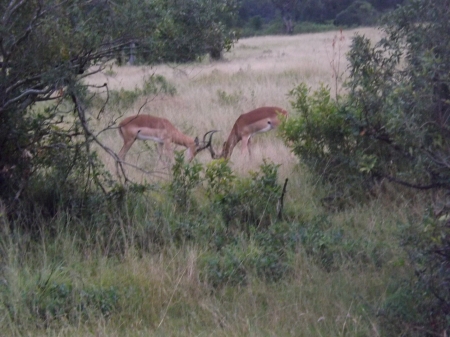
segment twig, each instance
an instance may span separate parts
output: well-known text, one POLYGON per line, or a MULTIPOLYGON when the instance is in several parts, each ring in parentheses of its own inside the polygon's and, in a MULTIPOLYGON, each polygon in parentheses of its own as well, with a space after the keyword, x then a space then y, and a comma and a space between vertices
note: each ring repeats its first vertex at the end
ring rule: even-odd
POLYGON ((279 221, 283 220, 282 211, 283 211, 284 203, 284 198, 286 191, 288 180, 288 178, 286 178, 285 181, 283 188, 282 193, 278 201, 277 207, 278 213, 277 217, 279 221))

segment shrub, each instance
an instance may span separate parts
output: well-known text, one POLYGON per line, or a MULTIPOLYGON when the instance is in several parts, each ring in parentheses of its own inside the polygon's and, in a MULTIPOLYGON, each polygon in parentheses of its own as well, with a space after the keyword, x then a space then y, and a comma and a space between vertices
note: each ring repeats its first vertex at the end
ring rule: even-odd
POLYGON ((341 106, 331 98, 330 89, 323 86, 311 94, 306 84, 301 84, 290 91, 289 95, 293 98, 291 102, 293 108, 296 112, 280 125, 279 131, 287 146, 291 147, 293 151, 309 169, 320 177, 330 192, 325 202, 341 208, 347 206, 353 202, 350 196, 361 198, 365 195, 372 182, 371 177, 364 173, 373 166, 371 153, 360 148, 359 129, 350 123, 354 114, 352 110, 341 106))
MULTIPOLYGON (((368 38, 361 36, 354 37, 348 56, 349 64, 349 76, 346 84, 349 94, 339 99, 339 104, 330 100, 329 91, 322 88, 311 95, 303 84, 291 92, 294 98, 293 107, 300 113, 282 124, 281 132, 287 143, 320 178, 345 196, 342 200, 361 200, 382 179, 419 191, 433 191, 423 197, 436 196, 429 201, 433 212, 424 215, 423 223, 414 218, 410 221, 422 230, 409 230, 409 242, 407 246, 415 276, 399 285, 392 298, 387 301, 383 319, 390 324, 392 335, 434 335, 446 335, 449 325, 450 301, 448 282, 450 257, 449 250, 449 223, 450 205, 448 198, 450 187, 450 141, 448 123, 450 116, 450 86, 449 1, 412 0, 388 16, 384 27, 385 37, 374 45, 368 38), (419 304, 417 308, 412 308, 411 297, 417 297, 419 304)), ((314 232, 308 236, 319 242, 328 238, 314 232)), ((354 5, 363 6, 361 1, 354 5)), ((330 254, 324 254, 326 261, 330 254)))
POLYGON ((222 90, 217 90, 218 102, 220 104, 226 106, 237 106, 237 104, 241 101, 242 97, 242 92, 234 92, 230 94, 222 90))
MULTIPOLYGON (((134 103, 142 96, 154 96, 160 94, 168 95, 172 96, 176 94, 176 88, 170 83, 167 80, 164 76, 160 75, 152 75, 145 79, 142 88, 137 87, 133 90, 126 90, 122 88, 119 90, 109 90, 109 99, 107 103, 107 107, 112 107, 115 109, 121 109, 125 110, 131 108, 134 103)), ((98 103, 103 105, 103 102, 98 103)))
POLYGON ((272 163, 265 162, 260 167, 260 172, 251 172, 249 178, 241 178, 237 179, 232 173, 225 160, 219 160, 208 165, 205 175, 207 182, 207 195, 221 214, 223 219, 229 228, 234 227, 244 231, 249 235, 250 226, 265 228, 276 218, 277 204, 280 196, 281 188, 277 180, 277 175, 278 166, 272 163))
POLYGON ((376 23, 378 18, 378 13, 369 2, 365 1, 357 0, 351 4, 348 8, 338 14, 337 15, 334 21, 334 26, 349 26, 372 25, 376 23))
POLYGON ((450 272, 450 223, 446 217, 439 219, 430 214, 425 214, 421 222, 416 224, 412 222, 404 226, 401 236, 401 240, 409 255, 414 268, 415 277, 409 279, 399 278, 390 288, 387 298, 380 311, 381 326, 386 330, 386 335, 391 336, 405 335, 412 336, 423 336, 423 331, 432 331, 444 335, 449 332, 450 322, 450 272))
POLYGON ((54 324, 65 324, 68 322, 75 324, 94 318, 107 317, 117 310, 120 297, 119 291, 113 287, 105 287, 93 285, 85 286, 76 286, 70 281, 63 281, 61 275, 55 275, 55 270, 49 275, 43 278, 41 273, 38 279, 28 285, 22 287, 20 296, 11 293, 7 283, 3 281, 0 287, 0 295, 3 305, 1 311, 5 314, 18 326, 25 323, 20 321, 27 318, 32 320, 33 323, 38 326, 50 326, 54 324))
POLYGON ((248 273, 244 265, 242 258, 243 257, 236 254, 239 253, 237 249, 230 249, 234 246, 229 246, 222 249, 220 253, 212 254, 203 257, 201 263, 201 268, 203 272, 203 276, 213 288, 219 288, 229 284, 231 286, 238 285, 242 286, 247 284, 248 278, 248 273))
POLYGON ((201 183, 201 173, 203 169, 202 165, 198 163, 185 163, 183 153, 175 153, 175 162, 172 168, 172 172, 173 176, 168 188, 171 196, 181 210, 188 210, 193 200, 191 197, 192 190, 201 183))
POLYGON ((253 16, 255 17, 250 18, 249 23, 252 29, 256 30, 260 30, 262 27, 263 20, 261 16, 259 15, 253 16))

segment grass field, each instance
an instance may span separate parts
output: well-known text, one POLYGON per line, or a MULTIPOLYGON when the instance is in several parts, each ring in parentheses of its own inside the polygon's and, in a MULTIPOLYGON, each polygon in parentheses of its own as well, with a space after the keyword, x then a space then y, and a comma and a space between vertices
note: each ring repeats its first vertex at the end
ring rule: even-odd
MULTIPOLYGON (((254 137, 254 156, 251 160, 237 148, 230 159, 233 172, 239 176, 246 176, 249 170, 257 170, 265 158, 280 166, 278 172, 280 182, 289 177, 285 208, 289 220, 273 225, 274 236, 265 236, 255 231, 250 238, 236 236, 232 244, 223 247, 220 257, 211 247, 220 227, 219 217, 203 195, 198 195, 197 212, 179 212, 162 189, 125 201, 124 209, 105 212, 91 210, 93 222, 87 225, 61 211, 45 226, 52 229, 51 235, 43 231, 37 242, 27 237, 18 238, 4 235, 1 240, 3 277, 0 281, 0 331, 9 336, 380 336, 382 328, 378 321, 380 310, 393 281, 407 273, 406 258, 399 247, 398 226, 423 207, 400 193, 340 212, 330 212, 322 206, 320 187, 273 131, 254 137), (257 276, 261 267, 278 268, 268 260, 279 252, 277 240, 295 244, 282 255, 288 269, 287 276, 275 281, 257 276), (176 240, 178 232, 196 234, 205 241, 176 240), (211 285, 210 278, 228 281, 218 286, 211 285), (244 268, 248 269, 244 283, 238 277, 244 268)), ((135 91, 152 74, 162 75, 176 90, 175 95, 142 95, 129 107, 111 106, 97 119, 97 107, 92 108, 93 127, 100 130, 117 118, 141 112, 167 118, 182 131, 192 136, 201 135, 212 128, 222 130, 215 137, 215 148, 222 144, 238 115, 260 106, 275 104, 293 113, 287 93, 302 81, 315 88, 322 84, 330 86, 333 92, 340 92, 346 69, 345 54, 356 31, 375 39, 380 36, 376 29, 362 28, 356 30, 289 36, 244 38, 219 62, 203 61, 195 64, 177 65, 107 67, 105 71, 89 78, 89 83, 99 85, 107 82, 110 91, 135 91)), ((170 171, 159 164, 152 142, 136 142, 126 160, 145 170, 157 169, 164 174, 152 175, 127 166, 127 173, 133 181, 170 182, 170 171)), ((100 139, 117 153, 122 145, 117 130, 111 129, 101 134, 100 139)), ((100 158, 114 176, 114 163, 108 154, 99 151, 100 158)), ((205 165, 212 160, 205 151, 196 160, 205 165)))
MULTIPOLYGON (((174 96, 162 95, 141 97, 131 108, 118 111, 116 107, 110 107, 103 121, 109 121, 108 117, 126 116, 136 114, 142 106, 140 112, 166 118, 188 135, 199 136, 212 129, 221 130, 215 137, 215 147, 220 148, 222 143, 227 137, 237 117, 241 114, 261 106, 279 106, 291 112, 288 94, 298 83, 305 82, 313 89, 323 84, 332 88, 332 92, 341 91, 342 80, 345 78, 346 62, 345 54, 348 50, 353 34, 358 33, 375 38, 381 33, 374 29, 363 28, 355 30, 288 36, 270 36, 241 39, 230 52, 225 53, 223 61, 210 63, 207 59, 202 63, 182 65, 163 65, 152 67, 113 67, 88 79, 89 83, 99 84, 107 83, 110 90, 133 90, 142 86, 145 80, 152 74, 162 75, 178 90, 174 96), (335 74, 340 75, 337 82, 335 74)), ((254 158, 250 163, 246 157, 241 155, 239 145, 231 158, 235 170, 242 172, 259 166, 263 158, 269 158, 275 162, 283 165, 283 169, 289 171, 296 162, 287 149, 277 137, 275 132, 254 136, 254 158)), ((154 167, 156 157, 148 154, 148 147, 137 143, 133 146, 127 159, 130 163, 149 169, 154 167)), ((123 144, 115 129, 105 135, 105 143, 117 152, 123 144)), ((198 155, 198 160, 204 163, 210 160, 210 154, 206 151, 198 155)), ((135 179, 139 180, 140 172, 129 173, 136 175, 135 179)))

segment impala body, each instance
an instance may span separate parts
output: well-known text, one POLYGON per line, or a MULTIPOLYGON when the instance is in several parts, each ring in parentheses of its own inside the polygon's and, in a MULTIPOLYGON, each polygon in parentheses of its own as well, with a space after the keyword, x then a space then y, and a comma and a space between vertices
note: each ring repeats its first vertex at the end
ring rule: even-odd
POLYGON ((251 157, 250 145, 252 136, 257 133, 266 132, 276 128, 280 123, 279 115, 287 116, 288 114, 286 110, 278 107, 261 107, 239 116, 234 125, 227 139, 224 143, 220 154, 216 154, 210 145, 209 149, 213 158, 222 158, 229 159, 231 156, 234 149, 238 142, 242 141, 242 150, 243 154, 247 149, 251 157))
POLYGON ((202 145, 197 138, 193 138, 184 134, 180 131, 170 122, 167 119, 143 114, 128 117, 121 121, 119 125, 119 132, 124 142, 123 146, 118 155, 120 160, 124 161, 127 153, 136 140, 153 140, 159 144, 160 157, 165 151, 167 155, 172 155, 173 151, 172 147, 172 143, 186 147, 186 157, 187 161, 191 161, 198 152, 210 146, 211 140, 211 136, 208 144, 205 140, 206 136, 209 132, 205 134, 202 145))

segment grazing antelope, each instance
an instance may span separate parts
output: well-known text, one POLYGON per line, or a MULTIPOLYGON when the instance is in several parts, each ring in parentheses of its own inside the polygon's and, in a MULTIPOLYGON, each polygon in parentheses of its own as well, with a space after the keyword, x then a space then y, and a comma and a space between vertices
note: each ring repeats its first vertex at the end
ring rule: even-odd
POLYGON ((193 138, 184 134, 180 131, 170 122, 167 119, 143 114, 128 117, 121 121, 119 125, 119 132, 124 142, 123 146, 118 154, 119 160, 124 161, 127 153, 136 140, 152 140, 158 143, 160 156, 165 151, 167 155, 173 155, 172 143, 186 147, 186 158, 189 162, 201 151, 207 148, 211 145, 212 134, 216 131, 210 131, 205 134, 201 143, 198 138, 193 138), (208 142, 206 139, 208 134, 211 134, 208 142))
POLYGON ((288 114, 286 110, 278 107, 261 107, 239 116, 234 125, 227 139, 224 143, 220 154, 216 154, 211 144, 209 147, 210 152, 213 159, 222 158, 229 159, 235 147, 239 141, 242 141, 242 153, 244 153, 246 149, 251 157, 250 145, 252 136, 256 133, 267 132, 277 127, 280 123, 279 115, 287 116, 288 114))

